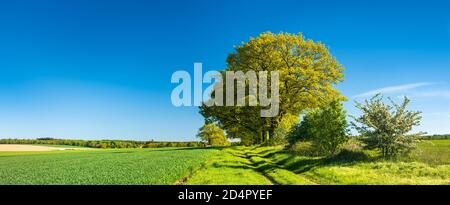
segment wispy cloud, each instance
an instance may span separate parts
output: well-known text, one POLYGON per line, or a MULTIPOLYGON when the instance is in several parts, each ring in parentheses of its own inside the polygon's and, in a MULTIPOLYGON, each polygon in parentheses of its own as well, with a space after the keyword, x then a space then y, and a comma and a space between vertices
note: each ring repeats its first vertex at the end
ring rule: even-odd
POLYGON ((401 94, 408 91, 418 88, 433 85, 437 83, 425 82, 419 82, 421 83, 406 84, 394 86, 386 87, 373 90, 354 96, 354 98, 360 98, 372 96, 380 93, 383 94, 394 94, 399 93, 401 94))
POLYGON ((443 90, 441 91, 436 91, 424 92, 420 92, 413 94, 417 97, 437 97, 450 98, 450 90, 443 90))
POLYGON ((450 112, 432 112, 428 113, 424 113, 422 114, 423 116, 434 117, 443 117, 450 118, 450 112))

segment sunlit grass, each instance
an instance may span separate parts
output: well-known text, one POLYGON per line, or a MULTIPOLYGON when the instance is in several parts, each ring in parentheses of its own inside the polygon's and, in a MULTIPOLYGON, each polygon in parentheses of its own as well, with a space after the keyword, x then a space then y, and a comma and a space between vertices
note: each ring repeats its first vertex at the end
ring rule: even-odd
MULTIPOLYGON (((376 156, 376 153, 371 151, 356 153, 347 152, 337 156, 328 158, 324 157, 308 157, 295 155, 281 149, 281 147, 236 147, 223 150, 219 155, 210 159, 186 181, 190 184, 286 184, 313 185, 311 184, 346 185, 421 185, 429 185, 450 184, 450 166, 446 164, 428 164, 424 162, 404 161, 399 160, 395 161, 384 160, 376 156)), ((440 142, 442 147, 448 145, 444 142, 440 142)))
POLYGON ((263 185, 268 185, 272 182, 258 172, 250 160, 245 157, 245 152, 248 148, 240 147, 234 147, 232 148, 228 148, 222 151, 217 155, 211 158, 198 170, 194 172, 194 174, 187 179, 186 184, 203 185, 201 184, 218 185, 256 185, 254 184, 263 185))
POLYGON ((275 147, 233 147, 218 149, 171 148, 153 149, 101 149, 39 152, 8 152, 0 153, 0 184, 176 184, 243 185, 292 185, 337 184, 341 185, 362 184, 374 185, 379 184, 450 184, 450 167, 449 160, 450 140, 422 141, 416 154, 406 159, 386 160, 379 158, 376 151, 347 151, 333 157, 311 157, 303 156, 286 151, 281 146, 275 147))

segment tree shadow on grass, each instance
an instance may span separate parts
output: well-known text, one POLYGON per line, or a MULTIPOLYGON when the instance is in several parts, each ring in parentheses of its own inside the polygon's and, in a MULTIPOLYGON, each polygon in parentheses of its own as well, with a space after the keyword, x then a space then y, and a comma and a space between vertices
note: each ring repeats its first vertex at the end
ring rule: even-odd
POLYGON ((271 158, 277 155, 278 154, 282 153, 284 152, 277 151, 273 151, 271 152, 266 152, 260 155, 260 157, 265 158, 271 158))
POLYGON ((257 155, 264 158, 268 158, 272 157, 278 153, 280 153, 280 151, 278 150, 263 150, 265 151, 258 152, 257 155))
POLYGON ((212 165, 216 168, 229 168, 233 169, 250 170, 258 173, 267 179, 273 184, 278 184, 278 183, 274 178, 267 174, 274 170, 276 169, 276 167, 272 165, 268 164, 262 165, 257 165, 258 163, 253 164, 249 165, 245 163, 239 164, 227 164, 217 163, 212 165))
MULTIPOLYGON (((257 161, 257 162, 252 160, 252 157, 259 157, 258 155, 250 151, 247 151, 243 153, 237 152, 228 152, 231 156, 237 158, 244 159, 247 161, 226 160, 215 162, 211 165, 215 168, 228 168, 235 169, 247 170, 251 170, 259 174, 264 177, 268 180, 273 184, 278 184, 276 180, 267 173, 269 173, 274 170, 278 168, 277 165, 271 164, 265 161, 257 161)), ((236 174, 237 173, 239 172, 236 170, 236 174)))
POLYGON ((280 169, 290 171, 296 174, 301 174, 320 167, 335 166, 349 166, 353 164, 378 160, 378 157, 373 157, 364 152, 356 151, 347 151, 345 150, 334 156, 328 157, 301 157, 285 150, 275 149, 270 149, 259 151, 255 149, 239 150, 241 149, 232 149, 226 153, 235 158, 246 159, 241 161, 231 160, 220 162, 218 162, 212 165, 216 168, 227 168, 249 170, 256 172, 263 176, 273 184, 280 184, 279 179, 275 179, 274 176, 278 176, 276 172, 280 169))
POLYGON ((349 166, 357 163, 366 162, 371 162, 380 159, 376 157, 371 157, 366 154, 367 153, 355 151, 347 151, 345 150, 334 156, 328 157, 307 158, 301 159, 296 156, 291 154, 290 156, 276 162, 275 163, 297 174, 301 174, 302 173, 307 172, 315 168, 331 166, 349 166))

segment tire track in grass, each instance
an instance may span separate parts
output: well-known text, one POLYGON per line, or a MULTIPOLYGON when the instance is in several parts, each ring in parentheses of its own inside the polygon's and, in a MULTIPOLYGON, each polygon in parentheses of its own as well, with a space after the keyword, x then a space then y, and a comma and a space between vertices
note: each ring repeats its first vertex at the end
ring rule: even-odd
POLYGON ((260 164, 252 159, 253 158, 252 156, 253 154, 250 155, 249 153, 253 151, 251 150, 244 150, 246 151, 242 154, 245 155, 240 157, 244 158, 250 162, 251 162, 251 165, 255 171, 259 174, 264 177, 271 182, 272 185, 281 185, 273 177, 269 175, 265 172, 264 171, 263 167, 260 166, 260 164))
POLYGON ((207 160, 197 169, 192 170, 192 172, 185 177, 177 181, 176 184, 224 184, 228 185, 243 184, 248 184, 257 185, 261 184, 276 185, 312 185, 317 184, 312 181, 289 170, 275 163, 270 159, 263 157, 263 152, 259 152, 253 147, 231 147, 223 150, 215 156, 207 160))
POLYGON ((269 159, 264 158, 258 153, 254 152, 255 148, 245 153, 247 159, 252 162, 258 172, 270 180, 275 185, 314 185, 317 184, 308 179, 278 165, 274 163, 269 159))
POLYGON ((198 185, 200 184, 213 185, 269 185, 273 183, 262 174, 258 172, 256 168, 249 159, 247 159, 244 153, 249 148, 243 147, 231 147, 222 150, 206 161, 204 165, 184 179, 180 179, 178 184, 185 184, 198 185))

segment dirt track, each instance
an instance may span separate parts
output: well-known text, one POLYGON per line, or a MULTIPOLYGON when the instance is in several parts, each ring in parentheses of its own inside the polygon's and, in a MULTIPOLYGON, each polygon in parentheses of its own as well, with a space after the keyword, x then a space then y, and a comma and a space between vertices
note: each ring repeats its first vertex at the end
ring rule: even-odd
MULTIPOLYGON (((67 150, 68 148, 49 147, 44 146, 30 145, 25 145, 7 144, 0 144, 0 152, 7 151, 42 151, 61 150, 67 150)), ((71 149, 70 147, 69 149, 71 149)))

